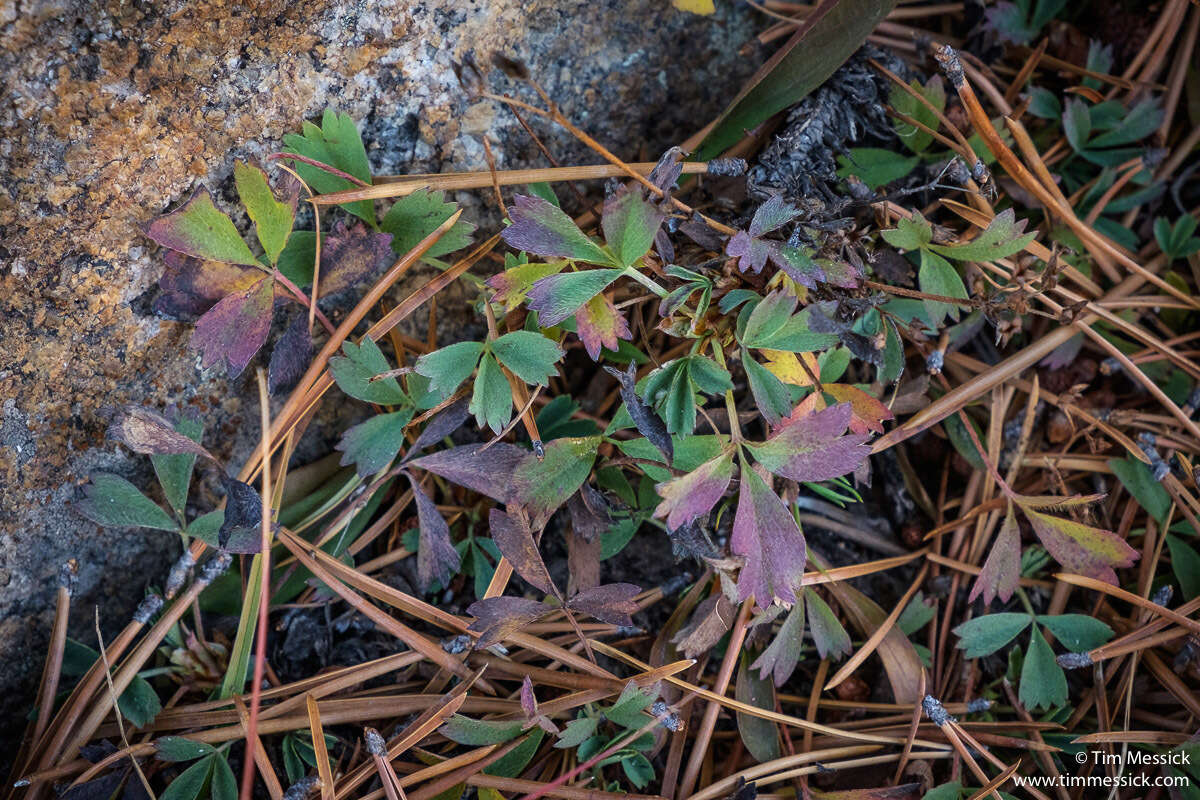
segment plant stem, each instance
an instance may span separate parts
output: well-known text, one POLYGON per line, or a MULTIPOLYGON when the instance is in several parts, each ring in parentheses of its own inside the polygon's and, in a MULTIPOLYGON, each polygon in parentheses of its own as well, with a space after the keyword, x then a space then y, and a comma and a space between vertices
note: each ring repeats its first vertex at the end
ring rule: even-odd
POLYGON ((666 297, 668 292, 652 279, 644 275, 639 271, 633 267, 628 267, 623 271, 625 276, 633 278, 661 299, 666 297))

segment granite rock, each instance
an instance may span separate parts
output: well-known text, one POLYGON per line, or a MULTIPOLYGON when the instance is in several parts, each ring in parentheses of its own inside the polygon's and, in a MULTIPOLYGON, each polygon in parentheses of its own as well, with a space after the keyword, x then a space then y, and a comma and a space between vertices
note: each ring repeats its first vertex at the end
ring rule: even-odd
MULTIPOLYGON (((574 120, 626 158, 651 158, 713 117, 756 64, 736 52, 754 31, 746 12, 727 8, 714 18, 691 17, 658 0, 319 0, 296 2, 0 1, 0 71, 6 87, 0 116, 0 521, 0 716, 18 719, 28 710, 49 627, 57 569, 69 557, 81 566, 71 633, 89 640, 95 605, 109 631, 124 624, 148 584, 160 585, 180 543, 171 533, 98 528, 69 510, 90 471, 115 471, 153 492, 148 462, 105 441, 101 407, 134 402, 159 409, 173 403, 201 411, 209 424, 205 444, 237 465, 256 434, 257 410, 248 384, 200 373, 188 345, 189 325, 156 318, 150 310, 162 261, 137 226, 204 185, 229 200, 234 159, 260 161, 305 119, 333 106, 359 119, 376 173, 484 169, 480 136, 488 135, 502 167, 545 164, 510 114, 487 103, 470 103, 458 86, 451 64, 469 57, 482 65, 497 51, 519 57, 574 120)), ((538 125, 554 153, 565 161, 596 162, 571 141, 538 125)), ((486 192, 456 198, 485 216, 486 192)))

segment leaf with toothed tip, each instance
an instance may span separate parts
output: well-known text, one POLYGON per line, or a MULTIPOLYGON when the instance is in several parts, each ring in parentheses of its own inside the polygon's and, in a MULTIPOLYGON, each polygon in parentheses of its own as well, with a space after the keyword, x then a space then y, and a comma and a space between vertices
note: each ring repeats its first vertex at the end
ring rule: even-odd
POLYGON ((418 581, 422 591, 427 591, 435 579, 443 586, 447 586, 460 567, 460 558, 450 539, 449 527, 436 506, 410 473, 408 477, 411 486, 418 514, 419 535, 418 558, 418 581))
POLYGON ((414 367, 417 373, 430 379, 429 389, 446 397, 450 396, 474 370, 484 347, 480 342, 465 341, 452 344, 421 356, 414 367))
POLYGON ((480 362, 474 383, 469 410, 475 417, 479 428, 489 427, 495 434, 500 434, 508 424, 512 417, 512 388, 497 361, 491 354, 485 353, 480 362))
POLYGON ((609 264, 614 262, 599 246, 584 234, 560 208, 540 198, 522 195, 515 195, 509 211, 512 222, 501 234, 505 242, 515 249, 550 258, 563 258, 597 264, 609 264))
POLYGON ((545 445, 544 459, 539 460, 531 455, 522 461, 511 474, 508 501, 525 508, 534 529, 542 527, 558 507, 567 501, 580 487, 590 473, 596 457, 601 436, 557 438, 545 445))
POLYGON ((586 614, 609 624, 621 626, 629 626, 633 625, 631 615, 639 610, 635 597, 642 591, 640 587, 627 583, 615 583, 602 585, 581 592, 570 598, 567 602, 568 607, 575 611, 586 614))
POLYGON ((409 407, 395 412, 377 415, 346 430, 336 448, 343 453, 341 465, 355 464, 359 476, 371 475, 387 467, 397 456, 405 441, 405 430, 413 415, 413 410, 409 407))
POLYGON ((883 433, 883 422, 894 418, 893 412, 876 398, 853 385, 832 383, 822 385, 823 392, 833 397, 840 404, 849 404, 852 410, 849 426, 852 433, 861 434, 868 432, 883 433))
POLYGON ((624 273, 618 269, 596 269, 583 271, 558 273, 538 280, 529 291, 527 304, 529 309, 538 312, 538 324, 543 327, 558 325, 603 291, 624 273))
POLYGON ((234 176, 237 192, 251 219, 255 224, 256 234, 269 263, 276 264, 286 244, 293 227, 295 208, 294 197, 292 203, 281 202, 274 196, 266 175, 262 170, 242 162, 237 162, 234 167, 234 176))
POLYGON ((629 186, 612 194, 605 200, 601 222, 606 243, 616 256, 619 263, 624 266, 631 266, 648 252, 663 221, 664 215, 653 205, 643 198, 640 188, 629 186))
POLYGON ((1017 587, 1020 574, 1020 558, 1021 554, 1019 528, 1013 509, 1010 505, 990 551, 971 590, 968 602, 973 602, 982 594, 985 604, 989 604, 998 596, 1004 603, 1009 600, 1017 587))
MULTIPOLYGON (((401 256, 405 255, 454 214, 458 207, 455 203, 445 202, 445 193, 422 187, 395 202, 380 222, 380 230, 393 235, 391 244, 394 254, 401 256)), ((423 259, 434 259, 470 245, 476 225, 461 218, 424 254, 423 259)))
POLYGON ((270 328, 274 298, 274 278, 267 276, 243 291, 229 295, 215 305, 197 321, 191 340, 192 347, 201 351, 201 364, 205 369, 224 364, 230 377, 238 376, 253 358, 267 338, 270 328))
POLYGON ((526 460, 533 457, 528 450, 505 442, 499 442, 484 450, 480 451, 480 445, 474 444, 451 448, 414 459, 409 462, 409 467, 423 469, 500 502, 508 502, 512 489, 513 472, 526 460))
POLYGON ((561 260, 545 263, 519 263, 487 279, 486 284, 496 292, 492 299, 492 303, 503 304, 505 313, 513 311, 524 302, 529 291, 538 280, 560 272, 568 265, 568 261, 561 260))
POLYGON ((788 605, 794 603, 802 581, 806 554, 805 540, 795 520, 780 499, 754 469, 743 463, 741 469, 740 493, 730 541, 732 551, 746 559, 737 579, 738 601, 743 601, 752 596, 761 604, 768 604, 777 600, 788 605))
POLYGON ((1013 209, 1009 208, 996 215, 989 223, 987 228, 972 240, 963 244, 951 245, 927 244, 928 249, 948 258, 967 261, 993 261, 1014 255, 1026 247, 1037 235, 1032 232, 1024 235, 1025 220, 1016 221, 1013 209))
POLYGON ((489 514, 489 527, 492 537, 501 553, 510 563, 517 574, 529 583, 544 592, 552 594, 556 593, 555 587, 537 547, 529 521, 520 509, 507 513, 493 508, 489 514))
POLYGON ((329 369, 340 389, 347 395, 366 402, 384 405, 401 405, 409 400, 395 377, 373 380, 376 376, 391 370, 391 366, 378 345, 369 337, 364 337, 358 344, 349 341, 343 342, 342 349, 345 356, 336 356, 329 359, 329 369))
POLYGON ((261 549, 262 503, 260 496, 254 488, 243 482, 229 477, 223 473, 218 477, 226 493, 226 502, 222 524, 218 532, 218 541, 223 549, 237 553, 258 553, 261 549))
POLYGON ((790 391, 775 374, 751 357, 748 350, 742 349, 742 362, 755 404, 765 421, 772 427, 778 426, 793 409, 790 391))
POLYGON ((844 626, 823 598, 810 588, 805 588, 804 594, 809 622, 809 629, 819 654, 822 659, 839 657, 848 654, 852 648, 851 640, 844 626))
POLYGON ((802 641, 805 628, 805 593, 801 593, 779 630, 768 646, 750 667, 758 670, 763 679, 771 674, 775 687, 782 686, 792 674, 800 658, 802 641))
POLYGON ((322 240, 320 271, 318 279, 318 290, 321 297, 332 295, 374 277, 392 263, 394 256, 391 246, 392 234, 372 232, 365 224, 358 222, 349 225, 339 220, 322 240))
POLYGON ((623 314, 617 310, 608 294, 602 292, 583 305, 576 313, 577 332, 584 345, 586 350, 593 360, 598 360, 602 349, 614 351, 618 348, 618 339, 631 340, 631 332, 623 314))
POLYGON ((546 385, 549 378, 557 374, 555 364, 563 355, 563 351, 554 341, 541 334, 528 331, 514 331, 500 336, 489 344, 490 351, 500 363, 520 379, 529 384, 546 385))
POLYGON ((475 645, 475 649, 483 649, 499 643, 513 633, 551 611, 553 607, 545 603, 524 598, 503 596, 476 601, 467 608, 467 613, 476 618, 467 629, 481 634, 475 645))
POLYGON ((268 391, 273 395, 293 388, 303 375, 312 359, 312 337, 309 330, 307 314, 298 310, 293 315, 284 332, 273 348, 268 369, 268 391))
POLYGON ((733 471, 733 449, 727 449, 715 458, 703 464, 698 468, 668 482, 658 484, 655 488, 662 500, 654 513, 654 517, 665 517, 668 530, 673 531, 708 514, 723 496, 731 480, 733 471))
POLYGON ((853 472, 871 454, 866 435, 856 434, 844 435, 851 418, 851 405, 844 403, 802 417, 787 420, 770 439, 762 443, 748 443, 747 447, 757 461, 774 474, 794 480, 812 482, 832 479, 853 472))
POLYGON ((161 246, 200 259, 252 266, 257 266, 258 262, 229 217, 217 209, 207 188, 200 187, 183 206, 150 222, 144 229, 146 235, 161 246))
POLYGON ((118 476, 104 473, 92 475, 92 482, 85 488, 86 498, 73 506, 75 510, 93 522, 106 527, 143 527, 161 530, 178 530, 179 526, 166 512, 144 495, 128 481, 118 476))
MULTIPOLYGON (((1114 568, 1129 568, 1141 555, 1114 532, 1091 527, 1078 522, 1034 511, 1030 507, 1022 506, 1022 510, 1031 523, 1036 534, 1051 556, 1069 571, 1118 585, 1114 568)), ((1017 504, 1021 506, 1021 499, 1016 499, 1017 504)))
MULTIPOLYGON (((365 148, 355 122, 348 114, 326 108, 319 126, 307 121, 303 123, 302 134, 285 134, 284 141, 288 152, 299 154, 351 175, 367 184, 371 183, 370 167, 365 148)), ((355 184, 344 178, 306 163, 295 162, 294 167, 302 179, 317 193, 324 194, 355 188, 355 184)), ((374 204, 371 200, 341 204, 348 212, 365 220, 371 225, 375 224, 374 204)))

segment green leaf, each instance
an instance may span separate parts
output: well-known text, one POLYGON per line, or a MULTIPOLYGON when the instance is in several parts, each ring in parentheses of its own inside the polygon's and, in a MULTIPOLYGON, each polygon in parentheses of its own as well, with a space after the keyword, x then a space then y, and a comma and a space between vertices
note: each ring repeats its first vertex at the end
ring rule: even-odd
POLYGON ((1013 210, 1009 208, 995 216, 986 228, 974 239, 963 244, 949 245, 928 244, 929 249, 945 257, 963 261, 993 261, 1013 255, 1024 249, 1035 237, 1034 231, 1023 235, 1024 222, 1017 223, 1013 210))
POLYGON ((558 438, 546 444, 543 459, 528 457, 519 464, 512 474, 510 501, 524 507, 537 529, 556 509, 576 492, 590 473, 601 441, 599 436, 573 438, 558 438))
POLYGON ((341 465, 355 464, 359 475, 364 476, 379 472, 394 460, 405 442, 404 431, 414 415, 410 407, 399 411, 377 415, 347 430, 336 448, 343 452, 341 465))
MULTIPOLYGON (((383 405, 401 405, 408 402, 407 396, 395 378, 388 378, 375 381, 370 380, 375 376, 391 370, 391 366, 377 344, 369 337, 364 336, 359 345, 347 340, 343 345, 344 357, 334 357, 329 360, 329 368, 340 389, 349 396, 371 403, 383 405)), ((472 360, 471 369, 475 366, 472 360)))
POLYGON ((741 140, 745 134, 776 113, 796 103, 820 85, 854 52, 895 5, 895 0, 823 0, 808 15, 803 26, 761 67, 718 119, 693 156, 696 160, 709 160, 741 140))
POLYGON ((773 427, 779 425, 781 421, 791 413, 792 407, 790 390, 779 378, 764 366, 753 359, 746 350, 742 350, 742 361, 756 406, 766 421, 773 427))
POLYGON ((213 763, 211 785, 211 800, 238 800, 238 786, 232 770, 224 756, 217 755, 212 757, 213 763))
POLYGON ((497 360, 523 381, 529 384, 546 385, 549 378, 557 373, 555 363, 564 355, 558 344, 542 334, 525 331, 513 331, 499 337, 489 345, 491 352, 497 360))
POLYGON ((1105 644, 1113 637, 1114 632, 1108 625, 1092 617, 1081 614, 1064 614, 1062 615, 1037 615, 1037 621, 1051 631, 1064 647, 1073 652, 1086 652, 1105 644))
POLYGON ((256 234, 269 262, 275 265, 286 245, 294 223, 294 209, 290 204, 278 201, 272 191, 266 175, 262 170, 242 162, 236 162, 234 169, 235 184, 240 198, 256 228, 256 234))
POLYGON ((620 763, 623 771, 633 785, 639 790, 644 788, 655 778, 655 769, 649 760, 642 753, 635 753, 622 759, 620 763))
POLYGON ((956 781, 942 784, 931 789, 923 795, 922 800, 960 800, 962 792, 962 784, 956 781))
POLYGON ((166 512, 144 495, 128 481, 118 476, 106 473, 98 473, 92 476, 92 482, 85 488, 86 498, 75 505, 75 509, 84 516, 100 525, 108 527, 144 527, 162 530, 178 530, 179 526, 166 512))
MULTIPOLYGON (((889 102, 896 110, 922 123, 929 129, 936 130, 939 123, 938 115, 923 103, 899 86, 893 86, 889 96, 889 102)), ((913 152, 919 154, 925 151, 933 141, 932 134, 907 122, 896 120, 893 124, 895 131, 903 143, 913 152)), ((922 86, 918 80, 911 81, 910 86, 931 103, 939 111, 943 111, 946 103, 946 95, 943 83, 939 76, 929 82, 927 86, 922 86)))
POLYGON ((640 688, 635 684, 629 681, 625 686, 615 703, 604 712, 607 719, 624 728, 636 730, 649 722, 650 718, 643 712, 652 705, 655 698, 649 691, 640 688))
MULTIPOLYGON (((922 292, 956 298, 967 299, 968 295, 961 278, 950 263, 937 254, 923 249, 921 253, 921 264, 918 277, 919 286, 922 292)), ((935 327, 940 325, 947 316, 957 321, 959 314, 959 306, 927 299, 924 303, 931 322, 935 327)))
POLYGON ((823 598, 810 588, 805 588, 804 593, 810 632, 821 658, 839 657, 849 653, 852 647, 849 635, 842 623, 823 598))
POLYGON ((422 356, 415 365, 415 372, 430 379, 429 389, 445 397, 449 397, 474 370, 484 348, 483 343, 466 341, 453 344, 422 356))
POLYGON ((1161 483, 1155 480, 1148 465, 1131 457, 1120 459, 1111 459, 1107 462, 1122 484, 1138 503, 1160 524, 1164 522, 1169 511, 1171 503, 1170 496, 1161 483))
POLYGON ((554 744, 555 748, 564 749, 577 747, 594 734, 598 725, 598 719, 586 716, 569 721, 565 728, 558 736, 558 741, 554 744))
POLYGON ((882 231, 881 233, 886 242, 902 250, 919 250, 929 245, 932 240, 932 227, 918 211, 911 219, 899 219, 896 228, 882 231))
POLYGON ((613 252, 622 266, 630 267, 649 251, 664 217, 658 209, 642 197, 640 189, 631 187, 612 195, 605 201, 602 219, 602 227, 607 245, 613 252))
POLYGON ((861 180, 872 191, 908 175, 920 162, 919 156, 903 157, 890 150, 879 148, 851 148, 847 155, 838 155, 837 160, 840 166, 837 172, 838 177, 844 178, 853 176, 861 180))
POLYGON ((1200 595, 1200 557, 1195 550, 1181 539, 1168 533, 1166 539, 1170 554, 1172 568, 1186 600, 1191 600, 1200 595))
MULTIPOLYGON (((321 127, 308 122, 303 122, 302 135, 288 134, 284 136, 285 151, 299 154, 328 165, 357 178, 367 184, 371 183, 370 167, 365 148, 355 123, 349 115, 328 109, 324 112, 321 127)), ((304 181, 315 191, 323 194, 355 188, 355 184, 343 178, 308 164, 295 162, 295 169, 304 181)), ((376 225, 373 201, 359 201, 341 205, 350 213, 366 221, 373 229, 376 225)))
POLYGON ((978 658, 996 651, 1008 644, 1032 622, 1030 615, 1023 613, 1005 612, 981 616, 964 623, 952 631, 960 638, 957 648, 965 650, 964 657, 968 659, 978 658))
POLYGON ((511 388, 498 363, 490 354, 485 354, 481 360, 468 410, 475 416, 479 428, 488 427, 498 435, 512 418, 512 401, 511 388))
POLYGON ((197 538, 215 548, 218 544, 218 534, 224 520, 224 509, 218 509, 200 516, 190 522, 185 531, 188 536, 197 538))
MULTIPOLYGON (((454 214, 457 204, 444 201, 444 191, 432 192, 423 187, 396 201, 380 222, 380 230, 393 235, 391 245, 397 256, 406 254, 454 214)), ((424 255, 423 259, 432 259, 469 246, 476 226, 461 217, 424 255)))
POLYGON ((1031 629, 1030 644, 1025 656, 1020 679, 1019 696, 1023 704, 1031 711, 1042 706, 1047 709, 1065 704, 1068 699, 1068 690, 1066 677, 1063 670, 1057 663, 1052 650, 1038 627, 1034 625, 1031 629))
POLYGON ((161 246, 204 260, 218 261, 256 267, 260 265, 228 216, 216 208, 208 190, 202 187, 180 208, 154 220, 145 227, 144 233, 161 246))
POLYGON ((157 758, 162 761, 171 762, 178 762, 189 761, 216 753, 216 749, 212 745, 178 736, 167 736, 159 739, 154 742, 157 758))
POLYGON ((159 800, 195 800, 200 794, 208 782, 213 765, 213 759, 220 757, 214 754, 192 765, 173 780, 163 792, 158 795, 159 800))
POLYGON ((527 294, 527 308, 538 312, 538 324, 543 328, 557 325, 572 315, 584 305, 623 275, 623 269, 596 269, 576 272, 566 272, 550 275, 535 282, 527 294))
POLYGON ((483 770, 483 774, 502 777, 515 777, 522 772, 537 752, 545 733, 542 728, 534 728, 518 746, 483 770))
MULTIPOLYGON (((777 723, 739 711, 735 715, 740 737, 746 748, 759 763, 766 763, 782 756, 777 723)), ((735 684, 735 698, 740 702, 765 710, 774 711, 776 702, 775 689, 773 682, 758 675, 751 667, 750 654, 743 649, 735 684)))
MULTIPOLYGON (((195 453, 177 453, 173 454, 152 454, 150 458, 159 483, 170 506, 180 514, 184 512, 193 469, 196 458, 195 453)), ((174 424, 175 431, 183 434, 195 442, 200 443, 203 432, 203 424, 198 417, 191 417, 182 412, 174 424)))
POLYGON ((311 285, 313 276, 316 253, 316 235, 314 231, 299 231, 293 230, 276 264, 276 268, 287 278, 301 288, 311 285))
POLYGON ((921 629, 935 617, 936 611, 934 604, 925 602, 922 592, 918 591, 905 608, 896 622, 896 626, 909 636, 921 629))
POLYGON ((455 714, 438 730, 441 734, 457 743, 470 746, 485 746, 505 743, 517 737, 524 728, 524 720, 500 721, 475 720, 459 714, 455 714))
POLYGON ((135 677, 118 699, 118 707, 122 715, 135 727, 140 728, 149 725, 162 709, 160 700, 153 688, 147 681, 139 676, 135 677))

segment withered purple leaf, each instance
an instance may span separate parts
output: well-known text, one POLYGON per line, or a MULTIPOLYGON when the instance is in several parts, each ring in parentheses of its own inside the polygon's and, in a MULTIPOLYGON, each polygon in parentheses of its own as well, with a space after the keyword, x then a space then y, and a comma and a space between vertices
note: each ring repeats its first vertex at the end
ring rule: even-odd
POLYGON ((408 466, 426 470, 457 484, 501 502, 508 502, 512 489, 512 477, 515 470, 530 454, 526 449, 500 441, 486 450, 480 451, 480 445, 472 444, 435 452, 412 460, 408 466))
POLYGON ((334 294, 374 276, 393 261, 394 257, 391 247, 392 234, 372 232, 362 221, 348 225, 340 220, 322 240, 320 270, 318 290, 322 297, 334 294))
POLYGON ((312 339, 308 325, 307 313, 300 311, 295 311, 284 332, 273 348, 268 369, 268 390, 272 395, 292 389, 303 375, 312 359, 312 339))
POLYGON ((805 628, 805 616, 804 593, 800 593, 793 607, 776 635, 768 646, 750 667, 760 671, 760 676, 765 679, 770 673, 776 687, 782 686, 792 674, 800 658, 802 640, 805 628))
POLYGON ((481 634, 475 645, 475 649, 484 649, 501 642, 512 633, 536 620, 553 609, 550 605, 537 601, 519 597, 502 596, 476 601, 467 608, 467 613, 475 618, 467 629, 481 634))
POLYGON ((258 492, 248 484, 230 477, 222 472, 219 479, 226 494, 226 502, 222 524, 218 532, 218 544, 226 551, 238 553, 258 553, 261 548, 262 502, 258 492))
POLYGON ((177 431, 173 423, 165 417, 153 411, 134 405, 127 405, 116 414, 107 431, 107 437, 123 444, 135 452, 151 455, 178 454, 190 454, 204 457, 216 462, 215 458, 202 446, 187 436, 177 431))
POLYGON ((567 503, 574 531, 588 541, 594 541, 612 525, 611 508, 603 494, 589 484, 585 482, 567 503))
POLYGON ((673 462, 674 454, 673 442, 664 421, 637 393, 635 388, 636 364, 631 361, 624 372, 605 364, 604 370, 617 379, 620 385, 620 395, 638 431, 650 441, 665 456, 665 463, 669 465, 673 462))
POLYGON ((245 290, 228 295, 215 305, 197 321, 191 342, 193 347, 202 352, 201 363, 206 369, 224 363, 231 378, 239 375, 265 342, 270 329, 274 295, 274 279, 268 275, 245 290))
POLYGON ((641 588, 628 582, 601 585, 581 592, 570 598, 567 602, 568 607, 576 611, 587 614, 605 623, 621 626, 633 625, 631 615, 639 610, 635 597, 641 592, 641 588))
POLYGON ((173 250, 163 252, 164 271, 158 282, 160 291, 152 308, 157 315, 173 319, 194 319, 205 313, 222 298, 229 294, 244 290, 262 278, 262 271, 256 268, 215 261, 204 261, 173 250))
POLYGON ((707 515, 726 492, 733 473, 733 449, 724 451, 695 469, 681 476, 657 485, 656 489, 662 501, 654 512, 654 517, 665 517, 668 530, 673 531, 707 515))
POLYGON ((446 586, 460 567, 460 558, 451 541, 449 527, 434 503, 425 492, 414 476, 406 473, 411 486, 418 514, 419 537, 418 556, 418 580, 422 591, 427 591, 435 578, 442 586, 446 586))
POLYGON ((470 416, 468 408, 470 399, 464 396, 430 418, 426 425, 408 450, 408 454, 414 454, 440 441, 458 430, 470 416))
POLYGON ((730 628, 736 615, 736 610, 723 593, 718 592, 707 598, 698 605, 687 625, 676 634, 672 641, 686 658, 697 658, 712 649, 730 628))
POLYGON ((745 558, 737 583, 739 602, 753 596, 762 606, 777 600, 786 605, 794 603, 801 583, 806 560, 805 540, 795 520, 784 504, 754 469, 743 463, 741 470, 740 493, 730 541, 732 552, 745 558))
POLYGON ((564 532, 567 550, 568 583, 567 592, 572 595, 582 591, 594 588, 600 584, 600 573, 601 539, 598 537, 588 540, 572 528, 564 532))
POLYGON ((509 514, 494 508, 489 512, 489 526, 492 537, 501 554, 509 561, 515 571, 527 582, 546 593, 558 594, 534 540, 534 534, 527 517, 521 509, 515 509, 509 514))
POLYGON ((711 539, 703 529, 698 521, 693 521, 667 532, 672 544, 672 552, 677 561, 687 558, 695 558, 701 560, 717 556, 717 549, 711 539))

